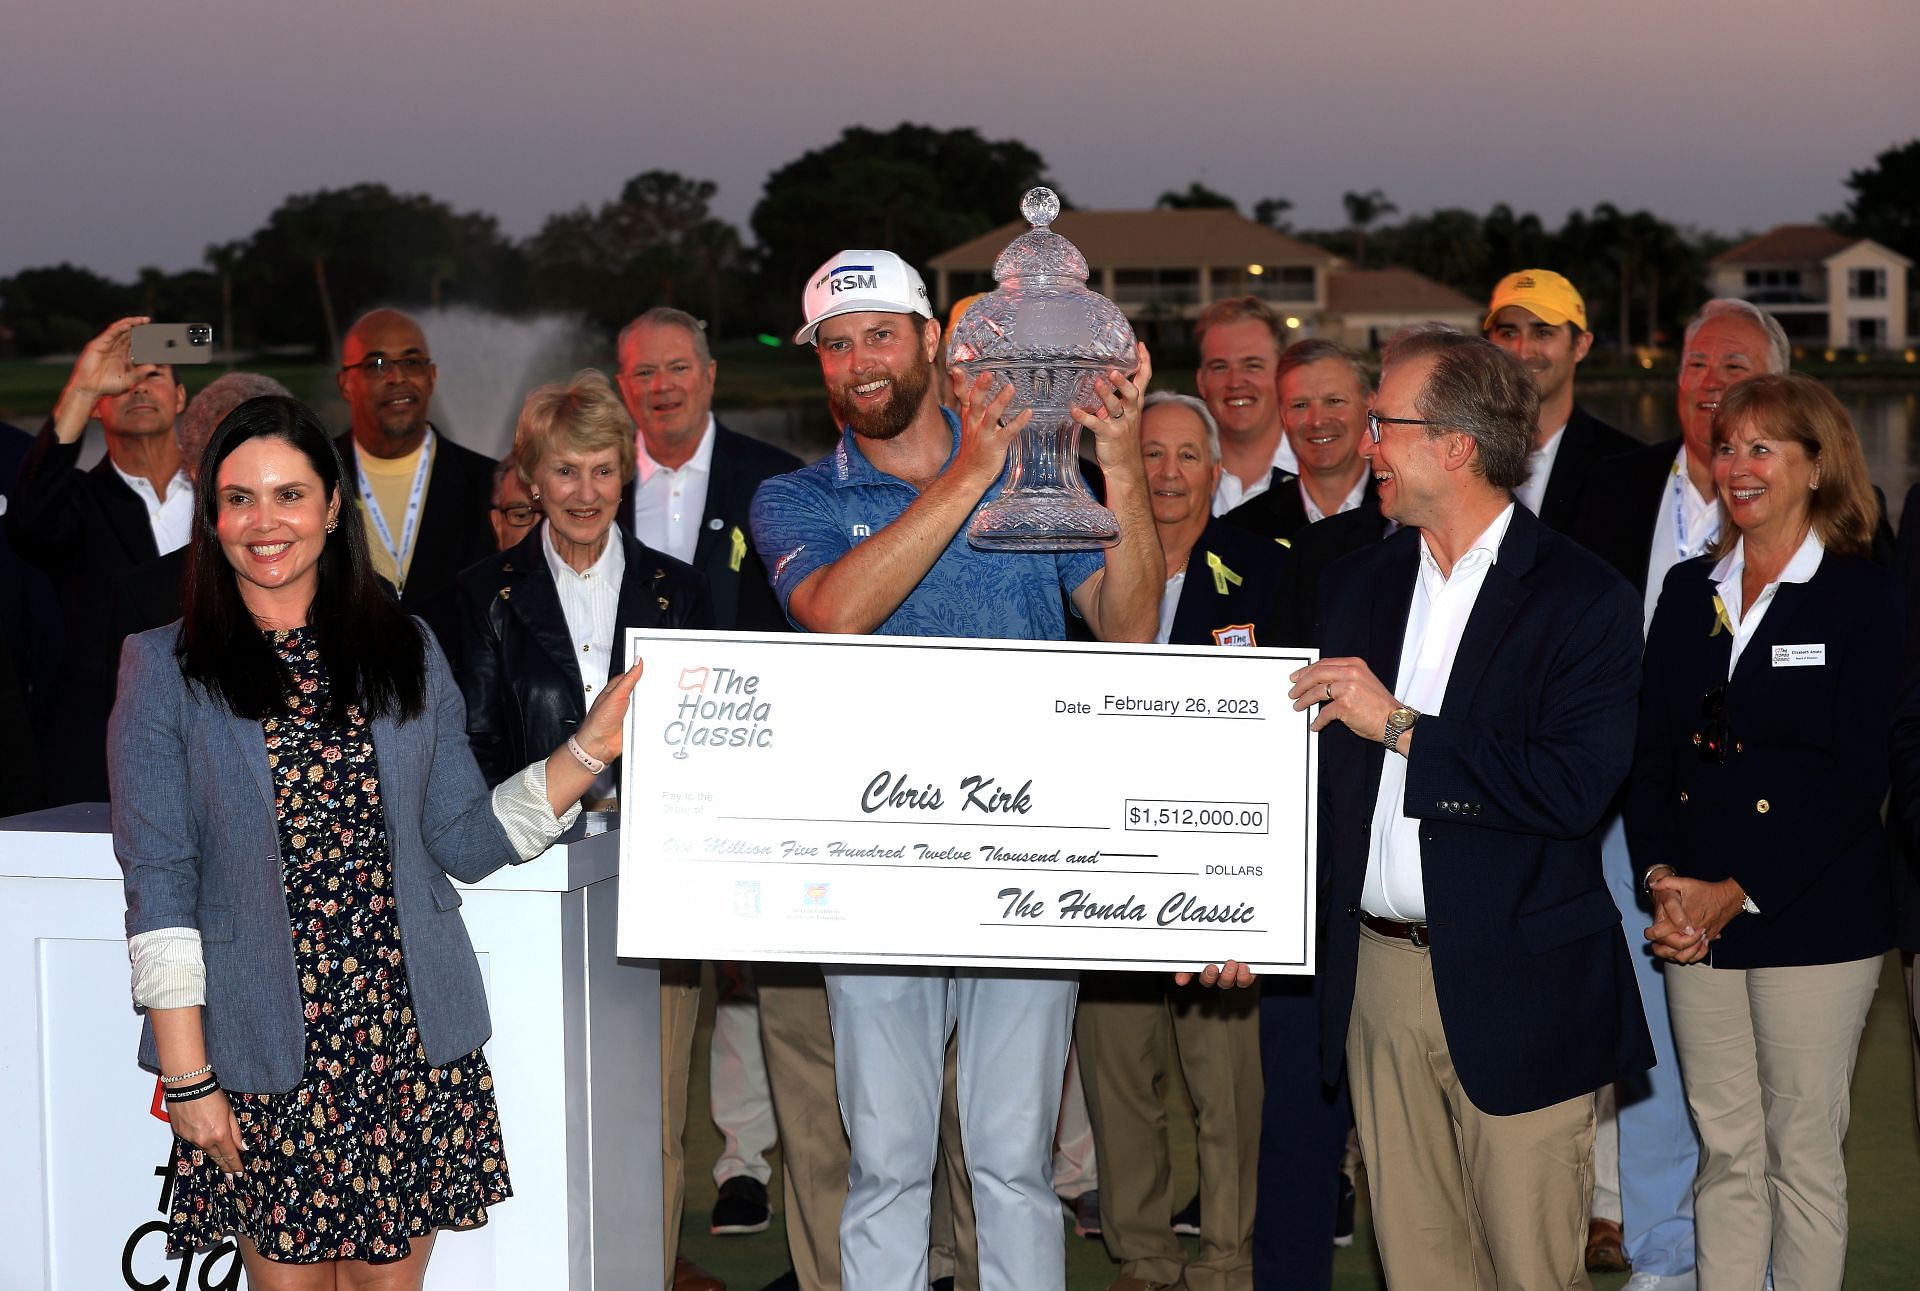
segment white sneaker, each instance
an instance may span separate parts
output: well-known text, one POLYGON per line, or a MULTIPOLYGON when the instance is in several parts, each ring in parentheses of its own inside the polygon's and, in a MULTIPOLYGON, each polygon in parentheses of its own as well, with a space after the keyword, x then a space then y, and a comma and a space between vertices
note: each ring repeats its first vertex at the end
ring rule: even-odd
POLYGON ((1623 1291, 1696 1291, 1696 1275, 1692 1270, 1681 1274, 1666 1275, 1644 1272, 1634 1274, 1624 1286, 1623 1291))

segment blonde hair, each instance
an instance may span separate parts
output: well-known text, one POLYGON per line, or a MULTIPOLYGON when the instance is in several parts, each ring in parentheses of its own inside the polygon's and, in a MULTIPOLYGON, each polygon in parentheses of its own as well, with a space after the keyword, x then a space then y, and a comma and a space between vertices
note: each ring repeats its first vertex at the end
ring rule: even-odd
POLYGON ((560 450, 590 455, 611 448, 617 450, 622 484, 631 480, 635 472, 635 425, 610 381, 598 370, 582 369, 568 382, 543 384, 528 395, 518 419, 511 456, 517 476, 531 491, 533 474, 547 455, 560 450))
MULTIPOLYGON (((1879 509, 1856 432, 1842 404, 1821 382, 1799 373, 1756 374, 1726 389, 1711 427, 1715 447, 1728 440, 1736 426, 1748 425, 1759 438, 1800 444, 1818 470, 1817 488, 1810 497, 1810 525, 1827 549, 1844 555, 1866 555, 1870 552, 1879 509)), ((1724 555, 1739 537, 1736 529, 1727 525, 1715 550, 1724 555)))

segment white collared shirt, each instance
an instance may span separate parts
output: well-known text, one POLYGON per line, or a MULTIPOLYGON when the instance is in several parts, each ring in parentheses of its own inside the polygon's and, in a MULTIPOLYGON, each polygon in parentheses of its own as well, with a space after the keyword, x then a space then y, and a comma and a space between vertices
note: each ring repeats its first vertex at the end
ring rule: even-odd
POLYGON ((1643 609, 1643 635, 1650 626, 1666 576, 1676 564, 1704 553, 1718 540, 1723 519, 1717 493, 1703 499, 1692 484, 1687 472, 1687 452, 1683 443, 1676 456, 1657 514, 1649 559, 1643 609))
MULTIPOLYGON (((1336 514, 1344 513, 1357 509, 1363 500, 1370 472, 1363 470, 1353 486, 1336 510, 1336 514)), ((1297 482, 1308 523, 1314 523, 1326 518, 1326 514, 1320 510, 1309 492, 1303 474, 1297 482)))
POLYGON ((1165 581, 1160 607, 1158 631, 1155 640, 1157 644, 1168 644, 1188 571, 1183 568, 1165 581))
POLYGON ((1817 573, 1824 555, 1824 545, 1811 527, 1799 547, 1782 570, 1778 578, 1764 587, 1752 606, 1742 615, 1742 577, 1745 565, 1744 537, 1737 540, 1733 548, 1715 565, 1712 575, 1721 603, 1725 607, 1732 632, 1732 641, 1727 674, 1730 679, 1742 653, 1755 634, 1782 583, 1806 584, 1817 573))
MULTIPOLYGON (((1422 534, 1416 584, 1410 604, 1394 693, 1404 705, 1424 714, 1439 713, 1460 643, 1488 572, 1494 565, 1517 504, 1510 503, 1453 566, 1452 572, 1443 575, 1422 534)), ((1385 758, 1372 818, 1372 838, 1360 905, 1368 914, 1406 922, 1423 922, 1426 917, 1419 821, 1405 813, 1407 758, 1389 752, 1385 758)))
POLYGON ((1287 435, 1282 431, 1271 467, 1252 483, 1243 486, 1239 478, 1230 471, 1223 469, 1213 499, 1212 515, 1220 516, 1251 499, 1267 491, 1272 482, 1272 469, 1278 469, 1297 476, 1299 470, 1297 458, 1287 435))
POLYGON ((114 470, 135 493, 145 506, 158 553, 164 555, 185 546, 191 537, 194 515, 194 487, 183 469, 179 469, 169 483, 165 500, 161 500, 150 481, 146 477, 129 474, 108 458, 114 470))
POLYGON ((715 421, 710 412, 696 452, 680 468, 663 467, 648 455, 643 438, 637 437, 634 516, 635 536, 645 545, 691 564, 697 544, 709 485, 715 437, 715 421))
POLYGON ((1564 423, 1545 443, 1531 451, 1528 458, 1529 477, 1515 492, 1516 500, 1538 517, 1566 427, 1564 423))
MULTIPOLYGON (((543 553, 553 576, 583 683, 583 709, 590 706, 607 681, 613 660, 614 636, 620 590, 625 568, 624 550, 619 525, 612 525, 604 551, 586 571, 575 571, 556 551, 548 524, 541 524, 543 553)), ((613 791, 612 768, 607 769, 583 798, 608 797, 613 791)))

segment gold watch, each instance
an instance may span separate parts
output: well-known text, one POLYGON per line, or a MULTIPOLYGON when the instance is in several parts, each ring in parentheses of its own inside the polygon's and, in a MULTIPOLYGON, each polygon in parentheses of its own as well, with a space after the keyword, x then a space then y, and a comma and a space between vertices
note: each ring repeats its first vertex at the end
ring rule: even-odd
POLYGON ((1410 707, 1402 705, 1391 711, 1386 720, 1383 741, 1388 751, 1399 752, 1397 745, 1400 737, 1413 726, 1421 714, 1410 707))

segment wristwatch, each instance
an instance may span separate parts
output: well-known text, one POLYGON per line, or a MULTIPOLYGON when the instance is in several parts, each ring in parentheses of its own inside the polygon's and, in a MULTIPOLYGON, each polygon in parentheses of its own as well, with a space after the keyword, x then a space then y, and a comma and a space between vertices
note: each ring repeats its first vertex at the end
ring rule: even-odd
POLYGON ((1412 708, 1403 705, 1391 711, 1386 720, 1383 741, 1388 751, 1399 752, 1397 745, 1400 737, 1415 724, 1421 714, 1412 708))

